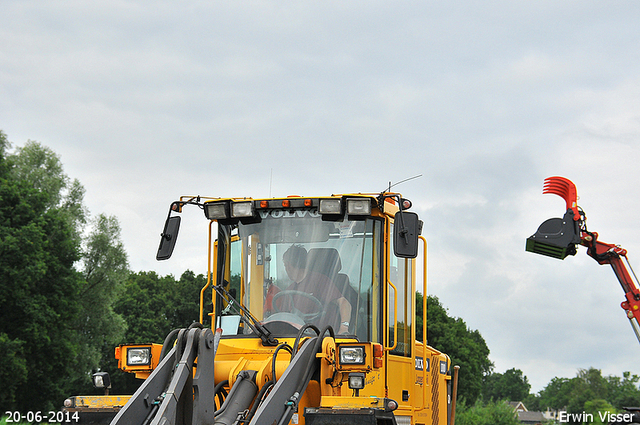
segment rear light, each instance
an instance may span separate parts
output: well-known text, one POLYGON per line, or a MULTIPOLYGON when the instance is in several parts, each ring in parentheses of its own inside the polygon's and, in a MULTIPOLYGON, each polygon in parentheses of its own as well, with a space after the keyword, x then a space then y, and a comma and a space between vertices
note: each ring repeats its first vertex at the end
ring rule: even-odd
POLYGON ((383 365, 384 354, 383 345, 374 343, 373 346, 373 367, 376 368, 381 368, 383 365))

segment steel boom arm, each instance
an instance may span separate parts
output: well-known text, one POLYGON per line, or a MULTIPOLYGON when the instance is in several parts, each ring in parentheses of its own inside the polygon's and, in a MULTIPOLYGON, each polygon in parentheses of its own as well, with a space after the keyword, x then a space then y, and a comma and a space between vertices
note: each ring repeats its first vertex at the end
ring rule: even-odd
POLYGON ((610 264, 625 294, 626 300, 621 303, 621 307, 626 311, 626 314, 640 343, 640 291, 636 283, 637 279, 631 268, 627 258, 627 251, 618 245, 601 242, 597 240, 598 234, 594 232, 583 232, 581 236, 582 244, 588 248, 587 254, 602 265, 610 264))

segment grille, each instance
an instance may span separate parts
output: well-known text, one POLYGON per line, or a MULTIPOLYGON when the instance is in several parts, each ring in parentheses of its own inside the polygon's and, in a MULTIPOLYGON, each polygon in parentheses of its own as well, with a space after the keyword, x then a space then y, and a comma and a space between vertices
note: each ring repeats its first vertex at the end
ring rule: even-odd
POLYGON ((432 404, 432 425, 439 425, 439 390, 438 380, 440 371, 438 367, 431 367, 431 380, 432 396, 431 400, 432 404))

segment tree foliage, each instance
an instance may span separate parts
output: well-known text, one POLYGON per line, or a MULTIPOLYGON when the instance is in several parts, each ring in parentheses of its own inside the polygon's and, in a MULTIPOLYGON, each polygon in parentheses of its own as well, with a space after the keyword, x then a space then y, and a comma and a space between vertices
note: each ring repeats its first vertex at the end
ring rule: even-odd
POLYGON ((129 274, 127 257, 120 235, 121 231, 118 221, 115 217, 99 214, 92 222, 92 228, 83 240, 82 259, 79 265, 82 278, 82 282, 78 296, 78 301, 80 309, 74 328, 81 334, 81 349, 82 355, 77 361, 78 367, 82 370, 92 370, 101 365, 104 351, 112 351, 114 347, 122 337, 126 328, 125 320, 113 310, 113 305, 120 295, 129 274))
MULTIPOLYGON (((171 330, 186 327, 199 320, 199 307, 200 289, 206 285, 206 277, 202 275, 196 275, 190 271, 185 271, 177 281, 172 275, 161 277, 154 272, 145 272, 131 273, 127 279, 120 296, 114 306, 114 310, 127 324, 127 331, 116 345, 126 343, 162 343, 171 330)), ((104 353, 103 369, 109 372, 111 376, 114 390, 120 393, 132 393, 141 382, 130 374, 122 372, 117 369, 117 362, 113 356, 113 346, 104 353)), ((210 302, 207 311, 211 311, 210 302)), ((208 297, 209 301, 211 296, 209 291, 208 297)))
MULTIPOLYGON (((450 356, 453 364, 461 366, 460 371, 458 393, 459 397, 464 398, 467 403, 473 404, 481 394, 483 380, 484 376, 490 373, 493 365, 489 358, 489 348, 478 330, 470 330, 462 318, 454 318, 449 315, 436 296, 427 296, 427 340, 428 344, 450 356)), ((422 295, 417 293, 417 315, 421 317, 422 295)), ((417 322, 417 329, 421 329, 422 324, 417 322)))
POLYGON ((478 400, 470 407, 466 407, 465 403, 461 403, 457 409, 455 423, 459 425, 518 425, 519 423, 517 416, 512 407, 501 401, 490 401, 486 403, 478 400))
MULTIPOLYGON (((639 376, 624 372, 621 377, 615 376, 603 376, 600 370, 593 368, 579 370, 574 378, 553 378, 547 386, 537 394, 529 397, 527 406, 533 406, 540 410, 550 409, 555 410, 565 410, 569 413, 577 414, 583 412, 591 413, 599 411, 621 412, 624 407, 639 406, 640 402, 639 376)), ((598 416, 594 414, 594 419, 598 416)))
POLYGON ((529 396, 530 386, 528 379, 521 370, 513 368, 502 373, 492 373, 484 376, 482 394, 484 400, 490 400, 523 401, 529 396))
MULTIPOLYGON (((0 351, 4 354, 0 374, 0 408, 26 411, 37 409, 44 410, 58 408, 76 382, 87 379, 90 369, 97 366, 99 356, 87 356, 87 351, 95 351, 95 331, 87 333, 88 324, 97 320, 102 311, 90 302, 81 303, 82 294, 90 284, 77 266, 85 254, 83 250, 83 236, 88 214, 83 204, 84 188, 77 180, 71 181, 64 173, 59 157, 50 149, 31 141, 9 154, 10 145, 5 134, 0 131, 0 281, 0 351)), ((112 281, 100 285, 118 285, 112 281)), ((103 302, 108 306, 111 301, 107 299, 103 302)), ((118 239, 110 241, 117 245, 118 239)))

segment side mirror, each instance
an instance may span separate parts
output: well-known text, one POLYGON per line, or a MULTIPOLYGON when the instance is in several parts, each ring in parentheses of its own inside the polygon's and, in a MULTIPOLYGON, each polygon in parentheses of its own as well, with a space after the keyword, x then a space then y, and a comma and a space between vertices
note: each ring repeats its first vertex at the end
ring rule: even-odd
POLYGON ((396 257, 405 258, 416 258, 418 253, 418 238, 421 232, 422 223, 419 219, 417 214, 413 212, 400 211, 395 214, 394 229, 394 252, 396 257))
POLYGON ((165 223, 164 230, 161 235, 161 239, 156 258, 158 260, 165 260, 170 258, 174 249, 177 239, 181 218, 180 216, 174 216, 172 217, 168 217, 165 223))

